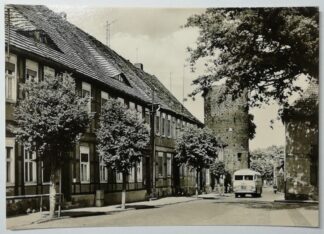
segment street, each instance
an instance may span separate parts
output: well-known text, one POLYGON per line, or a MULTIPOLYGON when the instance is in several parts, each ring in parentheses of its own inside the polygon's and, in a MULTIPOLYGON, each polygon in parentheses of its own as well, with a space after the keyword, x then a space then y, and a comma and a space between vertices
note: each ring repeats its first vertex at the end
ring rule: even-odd
MULTIPOLYGON (((28 224, 21 226, 16 225, 21 222, 15 222, 15 217, 7 219, 7 229, 14 229, 52 228, 65 227, 93 227, 116 226, 171 226, 175 225, 179 226, 186 225, 264 225, 287 226, 294 226, 315 227, 319 225, 318 216, 318 205, 310 203, 296 203, 274 202, 273 201, 281 198, 283 194, 274 194, 270 188, 265 188, 262 198, 234 198, 233 194, 223 197, 213 194, 202 196, 197 200, 193 199, 187 202, 178 203, 164 206, 152 205, 148 202, 128 204, 128 207, 133 207, 133 209, 120 212, 102 213, 88 212, 88 215, 73 216, 40 223, 28 224)), ((98 208, 90 208, 93 211, 98 208)), ((83 208, 85 212, 88 208, 83 208)))

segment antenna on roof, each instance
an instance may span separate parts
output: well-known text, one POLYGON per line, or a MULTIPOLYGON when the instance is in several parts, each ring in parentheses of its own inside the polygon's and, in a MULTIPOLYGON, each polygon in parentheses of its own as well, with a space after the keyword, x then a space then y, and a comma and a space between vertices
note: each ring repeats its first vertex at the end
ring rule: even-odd
POLYGON ((109 48, 110 46, 110 36, 111 38, 110 33, 110 26, 118 20, 116 18, 114 21, 113 19, 110 23, 108 19, 106 22, 106 44, 109 48))
POLYGON ((169 75, 170 83, 170 92, 172 92, 172 73, 170 71, 170 77, 169 75))

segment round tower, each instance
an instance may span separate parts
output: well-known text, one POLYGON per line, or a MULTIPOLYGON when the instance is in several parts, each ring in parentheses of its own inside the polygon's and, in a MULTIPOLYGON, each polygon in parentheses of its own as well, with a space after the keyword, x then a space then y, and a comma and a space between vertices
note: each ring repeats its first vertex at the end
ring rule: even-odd
POLYGON ((248 97, 248 92, 244 91, 242 95, 236 99, 233 99, 232 95, 225 95, 225 85, 218 85, 212 87, 206 94, 204 97, 204 113, 205 125, 215 132, 215 134, 228 145, 224 149, 223 161, 224 161, 226 170, 232 175, 237 170, 244 168, 248 168, 249 154, 249 128, 248 97))

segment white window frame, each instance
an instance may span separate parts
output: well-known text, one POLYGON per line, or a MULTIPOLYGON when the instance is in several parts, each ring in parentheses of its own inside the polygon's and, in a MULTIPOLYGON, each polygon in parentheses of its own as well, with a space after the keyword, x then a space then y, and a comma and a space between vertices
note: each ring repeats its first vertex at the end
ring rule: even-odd
POLYGON ((55 69, 48 66, 44 66, 43 69, 43 74, 44 78, 48 77, 49 78, 55 78, 55 69))
POLYGON ((206 169, 206 185, 210 185, 210 170, 208 169, 206 169))
POLYGON ((129 172, 128 179, 129 184, 130 183, 134 183, 135 181, 135 167, 131 167, 129 172))
POLYGON ((160 128, 161 136, 165 136, 164 137, 166 136, 166 114, 164 113, 162 113, 162 117, 160 123, 160 128))
POLYGON ((161 132, 161 115, 159 111, 156 112, 155 123, 155 127, 154 125, 155 129, 155 134, 158 135, 162 135, 161 132), (158 130, 156 126, 157 122, 159 123, 158 127, 159 126, 158 130), (158 122, 157 120, 158 118, 158 122))
POLYGON ((139 119, 141 119, 142 121, 143 117, 143 107, 141 105, 137 105, 137 110, 139 119))
POLYGON ((7 69, 5 69, 5 93, 6 101, 15 103, 17 99, 17 56, 11 53, 9 59, 7 56, 6 61, 7 62, 14 64, 15 67, 14 74, 8 74, 7 69), (12 81, 11 86, 12 84, 11 91, 11 97, 9 97, 9 84, 8 79, 12 79, 12 81))
POLYGON ((122 173, 118 172, 116 172, 116 183, 122 183, 123 179, 122 180, 122 176, 123 178, 122 173))
POLYGON ((101 91, 101 95, 100 104, 102 108, 104 104, 103 101, 104 100, 106 100, 106 103, 109 99, 109 94, 107 92, 103 91, 101 91))
POLYGON ((157 155, 158 162, 157 163, 158 167, 157 169, 157 173, 159 178, 163 178, 164 176, 164 162, 163 157, 164 159, 164 153, 160 151, 159 151, 157 155), (160 162, 159 158, 162 158, 161 163, 162 161, 161 169, 162 167, 162 174, 159 173, 159 169, 160 167, 159 162, 160 162))
POLYGON ((172 132, 171 132, 172 130, 172 126, 171 128, 172 124, 172 120, 171 115, 167 115, 166 125, 166 129, 167 137, 170 138, 172 137, 172 132))
POLYGON ((172 155, 171 153, 167 153, 167 158, 166 156, 167 163, 166 161, 167 172, 166 176, 169 177, 171 177, 172 173, 172 155))
POLYGON ((85 146, 83 145, 81 146, 80 147, 80 156, 79 154, 80 160, 80 182, 83 183, 90 183, 90 150, 89 146, 85 146), (83 154, 87 154, 88 156, 88 161, 86 162, 82 162, 81 158, 82 159, 81 155, 83 154), (85 179, 84 178, 83 174, 84 170, 86 174, 85 179), (86 169, 83 169, 84 168, 86 169))
POLYGON ((136 110, 136 106, 135 103, 130 101, 129 104, 129 109, 132 110, 136 110))
POLYGON ((89 101, 87 105, 88 112, 90 113, 91 111, 91 84, 90 84, 86 82, 82 82, 82 97, 85 97, 84 92, 84 91, 89 92, 89 101))
POLYGON ((142 172, 143 168, 142 159, 141 157, 140 162, 139 161, 136 165, 136 170, 137 182, 142 182, 143 180, 143 176, 142 172))
POLYGON ((14 185, 15 181, 15 157, 14 159, 15 153, 15 138, 6 138, 6 175, 6 185, 14 185), (7 158, 7 147, 10 148, 10 153, 9 158, 7 158), (7 163, 10 163, 9 169, 10 171, 8 174, 7 163), (9 178, 8 176, 9 174, 9 178))
POLYGON ((121 97, 118 97, 117 100, 121 103, 125 105, 125 99, 121 97))
POLYGON ((24 181, 25 185, 35 185, 37 182, 37 164, 35 160, 36 158, 36 152, 31 152, 24 148, 23 150, 24 162, 24 181), (30 175, 32 175, 32 180, 30 180, 30 175), (31 164, 31 168, 32 172, 30 172, 30 166, 31 164), (32 158, 29 158, 29 157, 31 153, 32 158), (27 177, 29 178, 26 178, 26 174, 27 172, 27 177), (27 163, 27 167, 26 166, 27 163), (27 170, 25 169, 27 168, 27 170), (33 174, 30 174, 31 173, 33 174))
POLYGON ((32 70, 32 71, 36 72, 36 76, 34 78, 34 82, 39 82, 39 70, 38 63, 34 61, 27 59, 26 60, 26 66, 25 71, 26 79, 27 81, 27 72, 28 70, 32 70))
POLYGON ((102 156, 99 156, 99 171, 100 183, 107 183, 108 181, 108 169, 105 162, 102 160, 102 156))

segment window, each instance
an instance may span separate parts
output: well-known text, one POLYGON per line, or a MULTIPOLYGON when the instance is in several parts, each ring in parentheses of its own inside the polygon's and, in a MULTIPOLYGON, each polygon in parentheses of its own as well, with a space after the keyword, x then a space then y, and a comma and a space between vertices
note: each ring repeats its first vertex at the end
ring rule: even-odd
POLYGON ((143 119, 143 109, 141 105, 137 105, 137 110, 139 119, 143 119))
POLYGON ((206 185, 210 185, 210 170, 208 169, 206 169, 206 185))
POLYGON ((36 157, 36 153, 34 152, 32 152, 26 149, 24 149, 24 171, 24 179, 25 183, 36 183, 36 160, 35 162, 36 157))
POLYGON ((236 175, 235 178, 235 180, 243 180, 243 176, 241 175, 236 175))
POLYGON ((167 115, 167 124, 166 129, 168 138, 169 137, 171 137, 171 116, 169 115, 167 115))
POLYGON ((177 139, 180 135, 181 124, 181 120, 179 119, 177 119, 176 133, 176 137, 177 139))
POLYGON ((55 69, 52 68, 47 66, 44 66, 43 70, 44 72, 44 78, 54 78, 55 76, 55 69))
POLYGON ((15 55, 11 54, 9 58, 9 59, 6 60, 5 67, 5 90, 6 100, 15 102, 16 101, 17 85, 17 70, 16 66, 17 62, 17 58, 15 55))
POLYGON ((150 112, 148 108, 145 108, 145 121, 146 123, 150 123, 150 112))
POLYGON ((105 162, 104 161, 100 155, 99 158, 99 172, 100 182, 107 182, 108 180, 108 169, 105 162))
POLYGON ((159 177, 163 177, 164 175, 163 170, 164 172, 163 167, 164 169, 163 162, 163 152, 158 152, 158 160, 157 164, 158 162, 157 168, 158 166, 158 175, 159 177))
POLYGON ((244 178, 244 180, 248 180, 252 181, 253 179, 253 175, 245 175, 244 178))
POLYGON ((129 102, 129 109, 133 110, 137 109, 135 107, 135 103, 131 102, 129 102))
POLYGON ((128 180, 128 182, 133 183, 135 180, 135 168, 133 167, 131 168, 130 168, 128 180))
POLYGON ((41 163, 42 169, 42 183, 45 184, 50 184, 50 171, 48 167, 47 169, 44 165, 44 162, 41 163))
POLYGON ((237 157, 238 161, 241 161, 242 157, 242 153, 237 153, 237 157))
POLYGON ((122 173, 120 173, 116 172, 116 182, 118 183, 122 183, 122 173))
POLYGON ((123 104, 125 103, 125 102, 124 98, 118 97, 117 100, 123 104))
POLYGON ((15 142, 14 138, 6 138, 6 183, 9 184, 13 184, 15 181, 15 164, 14 158, 15 142))
POLYGON ((137 182, 142 182, 142 176, 143 178, 142 171, 142 157, 140 161, 140 163, 139 161, 136 165, 137 180, 137 182))
POLYGON ((167 153, 167 164, 166 162, 167 170, 167 176, 170 177, 171 175, 172 169, 171 154, 172 153, 167 153))
POLYGON ((166 135, 166 123, 165 119, 166 117, 165 113, 162 113, 161 129, 161 135, 164 136, 166 135))
POLYGON ((39 81, 38 78, 38 63, 35 62, 27 59, 26 62, 26 80, 38 82, 39 81))
POLYGON ((176 118, 174 117, 172 117, 172 138, 176 139, 176 118))
POLYGON ((159 135, 160 133, 160 113, 158 110, 156 113, 156 124, 155 122, 156 128, 156 134, 159 135))
POLYGON ((80 179, 81 183, 89 183, 90 181, 90 162, 89 158, 90 154, 89 147, 87 146, 80 146, 80 179))
POLYGON ((103 91, 101 91, 101 106, 102 108, 104 104, 108 101, 109 97, 108 93, 103 91))
POLYGON ((89 83, 83 82, 82 82, 82 97, 89 97, 89 101, 87 105, 88 112, 91 112, 91 85, 89 83))

